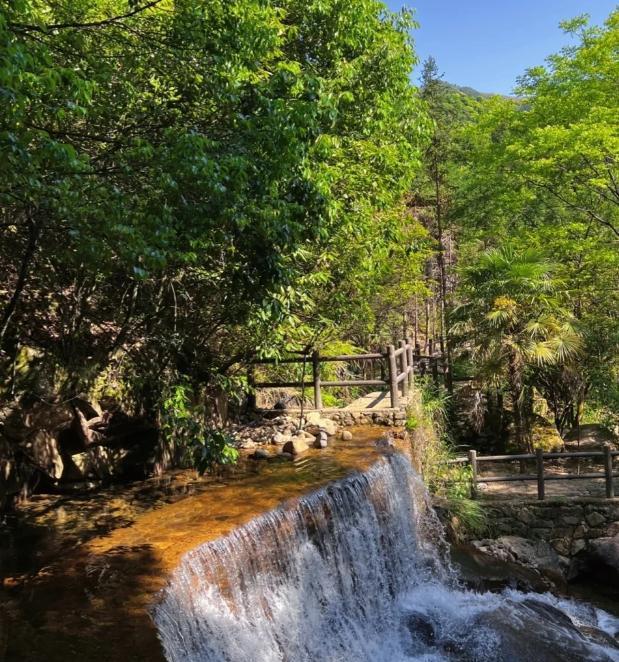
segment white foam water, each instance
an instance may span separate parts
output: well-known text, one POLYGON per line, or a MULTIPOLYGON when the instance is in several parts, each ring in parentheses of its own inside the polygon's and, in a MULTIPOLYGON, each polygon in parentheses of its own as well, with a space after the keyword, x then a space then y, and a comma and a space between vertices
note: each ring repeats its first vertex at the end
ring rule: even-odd
POLYGON ((612 635, 619 630, 619 620, 593 607, 549 596, 506 591, 500 594, 474 592, 463 588, 450 566, 442 529, 432 509, 426 489, 405 456, 393 452, 364 473, 355 474, 261 516, 223 538, 203 545, 184 556, 153 614, 168 661, 172 662, 392 662, 460 660, 469 662, 533 660, 619 661, 612 635))

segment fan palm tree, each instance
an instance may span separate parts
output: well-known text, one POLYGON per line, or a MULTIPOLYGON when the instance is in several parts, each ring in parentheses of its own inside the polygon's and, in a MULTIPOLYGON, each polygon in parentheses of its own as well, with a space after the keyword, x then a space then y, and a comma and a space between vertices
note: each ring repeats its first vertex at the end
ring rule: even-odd
POLYGON ((537 252, 530 250, 518 251, 510 246, 484 251, 474 264, 462 270, 462 290, 465 302, 455 310, 453 332, 464 336, 476 366, 477 377, 483 384, 498 388, 507 385, 512 404, 516 445, 531 450, 531 424, 533 408, 534 367, 563 364, 577 354, 581 345, 581 337, 572 324, 571 314, 562 306, 557 288, 559 283, 553 277, 553 266, 537 252))

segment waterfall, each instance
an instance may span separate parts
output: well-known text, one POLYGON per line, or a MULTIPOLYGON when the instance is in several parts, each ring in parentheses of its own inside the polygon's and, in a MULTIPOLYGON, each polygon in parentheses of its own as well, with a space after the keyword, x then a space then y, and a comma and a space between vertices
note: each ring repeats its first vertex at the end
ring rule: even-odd
POLYGON ((545 596, 534 597, 511 590, 501 594, 477 593, 462 588, 448 561, 447 546, 423 484, 404 455, 395 452, 381 459, 366 472, 352 475, 257 518, 227 536, 201 546, 186 555, 174 573, 153 615, 169 662, 394 662, 414 660, 463 660, 479 662, 494 660, 619 660, 611 635, 619 628, 618 620, 589 606, 545 596), (532 651, 520 657, 530 644, 532 651))

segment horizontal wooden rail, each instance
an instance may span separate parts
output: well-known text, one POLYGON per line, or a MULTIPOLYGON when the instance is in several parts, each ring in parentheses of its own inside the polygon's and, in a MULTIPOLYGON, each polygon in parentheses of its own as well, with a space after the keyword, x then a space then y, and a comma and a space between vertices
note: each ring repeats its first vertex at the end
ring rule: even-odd
MULTIPOLYGON (((282 381, 276 382, 256 382, 252 385, 257 388, 294 388, 303 387, 304 383, 300 381, 290 381, 286 382, 282 381)), ((308 380, 305 384, 306 386, 311 384, 309 377, 308 380)))
MULTIPOLYGON (((348 355, 320 356, 320 362, 338 362, 361 361, 384 359, 386 355, 383 353, 366 353, 368 354, 348 355)), ((311 356, 304 357, 287 357, 279 359, 273 358, 255 359, 252 364, 259 365, 296 364, 311 363, 311 356)))
MULTIPOLYGON (((482 478, 478 478, 478 483, 495 482, 512 482, 537 480, 537 474, 512 474, 514 475, 486 476, 482 478)), ((607 473, 598 472, 594 473, 572 474, 544 474, 544 481, 563 480, 592 479, 605 478, 607 473)), ((613 472, 613 477, 619 477, 619 473, 613 472)))
POLYGON ((522 454, 478 456, 475 450, 470 450, 467 458, 456 458, 449 463, 470 463, 471 469, 471 493, 474 498, 477 493, 477 485, 481 483, 530 481, 537 481, 538 499, 542 501, 545 497, 545 485, 546 481, 566 480, 605 479, 606 483, 605 489, 607 498, 614 498, 614 484, 613 479, 619 477, 619 473, 613 470, 613 458, 619 456, 619 451, 613 450, 608 445, 601 451, 551 452, 545 453, 539 448, 534 455, 530 453, 522 454), (569 459, 574 458, 588 458, 603 459, 604 471, 600 472, 554 474, 545 473, 544 460, 569 459), (523 462, 535 459, 537 474, 511 474, 480 476, 478 472, 478 466, 480 462, 509 462, 516 461, 523 462))
MULTIPOLYGON (((594 458, 601 458, 605 456, 605 453, 601 451, 568 451, 564 452, 553 452, 543 453, 543 459, 558 459, 581 458, 589 457, 594 458)), ((494 461, 511 461, 534 460, 538 457, 534 454, 516 454, 485 456, 477 456, 477 462, 494 461)), ((462 457, 451 461, 468 462, 468 458, 462 457)), ((611 449, 610 454, 613 456, 619 456, 619 450, 613 451, 611 449)))
POLYGON ((408 376, 410 372, 410 370, 406 370, 408 371, 399 374, 396 381, 399 383, 403 382, 408 376))
POLYGON ((406 398, 413 383, 415 371, 415 365, 419 365, 419 374, 423 376, 429 372, 438 385, 438 377, 443 371, 439 370, 439 363, 443 358, 433 354, 431 342, 428 346, 429 355, 422 355, 418 347, 409 339, 401 339, 397 347, 390 344, 385 352, 368 352, 360 354, 346 354, 330 356, 322 356, 315 350, 311 355, 287 356, 280 358, 266 358, 253 360, 248 377, 248 383, 255 388, 298 388, 311 383, 314 391, 314 404, 316 409, 322 409, 322 400, 321 391, 322 387, 386 386, 389 388, 392 408, 397 408, 400 403, 400 395, 406 398), (321 379, 321 364, 327 362, 364 362, 377 360, 382 362, 381 379, 348 379, 325 381, 321 379), (253 366, 260 365, 276 366, 285 364, 301 364, 311 366, 311 373, 306 382, 300 380, 256 382, 253 366))
MULTIPOLYGON (((545 480, 561 480, 584 479, 591 479, 606 478, 608 474, 600 472, 593 473, 573 474, 545 474, 545 480)), ((614 478, 619 477, 619 472, 614 472, 609 475, 614 478)))
MULTIPOLYGON (((388 384, 388 382, 384 380, 366 380, 361 379, 357 380, 322 381, 320 386, 331 387, 365 386, 384 386, 388 384)), ((276 388, 280 387, 293 388, 306 386, 311 383, 309 379, 305 382, 298 381, 284 382, 257 382, 253 385, 258 388, 276 388)))
POLYGON ((368 380, 360 379, 358 380, 350 380, 328 381, 321 381, 321 386, 332 387, 364 386, 383 386, 389 383, 385 380, 368 380))
MULTIPOLYGON (((477 462, 492 461, 509 461, 536 460, 536 454, 514 454, 512 455, 506 455, 484 456, 477 456, 477 462)), ((462 459, 466 460, 469 458, 464 458, 462 459)))
POLYGON ((324 362, 337 362, 360 361, 365 361, 372 360, 381 359, 385 358, 385 354, 381 353, 366 353, 368 354, 350 355, 324 356, 320 356, 320 360, 324 362))

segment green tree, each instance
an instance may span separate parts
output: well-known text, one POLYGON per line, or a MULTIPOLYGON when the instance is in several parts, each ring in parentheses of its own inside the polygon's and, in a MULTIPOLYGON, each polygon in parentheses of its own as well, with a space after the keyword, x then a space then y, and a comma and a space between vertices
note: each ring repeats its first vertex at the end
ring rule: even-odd
POLYGON ((462 136, 465 158, 456 156, 452 182, 455 192, 451 221, 459 227, 461 261, 473 264, 480 250, 506 242, 521 249, 526 247, 544 252, 555 265, 555 277, 561 281, 561 297, 577 321, 584 348, 569 370, 554 368, 540 372, 540 388, 553 409, 559 430, 578 424, 583 407, 599 410, 606 421, 619 420, 617 405, 619 365, 619 244, 616 230, 619 217, 616 194, 619 123, 619 99, 616 93, 619 12, 613 11, 603 26, 590 28, 584 16, 562 25, 578 42, 549 57, 545 66, 532 68, 522 79, 518 98, 494 98, 482 102, 480 115, 465 128, 462 136))
MULTIPOLYGON (((473 121, 480 103, 443 80, 436 60, 430 56, 422 65, 420 95, 431 120, 430 138, 423 155, 423 166, 415 182, 415 203, 420 209, 420 215, 436 243, 436 254, 428 265, 428 275, 431 281, 436 279, 438 322, 440 348, 446 360, 446 383, 448 390, 452 392, 452 349, 446 321, 452 305, 453 277, 450 284, 453 257, 449 255, 448 246, 455 240, 456 228, 450 221, 453 192, 453 168, 460 145, 459 133, 462 128, 473 121)), ((426 325, 431 312, 426 304, 426 325)))
POLYGON ((485 251, 471 266, 464 269, 462 275, 462 293, 464 301, 453 314, 457 321, 456 329, 471 353, 475 363, 478 381, 501 389, 503 383, 507 384, 512 406, 515 442, 521 448, 531 449, 531 423, 533 411, 533 389, 536 385, 536 369, 541 366, 563 365, 575 356, 581 348, 581 339, 572 322, 572 317, 562 305, 557 291, 559 285, 553 277, 553 267, 537 253, 530 251, 517 251, 510 247, 485 251))
POLYGON ((419 99, 408 78, 416 60, 409 33, 414 24, 409 12, 391 13, 379 1, 287 0, 277 4, 253 0, 127 2, 123 0, 46 2, 19 0, 0 8, 0 91, 8 111, 0 116, 0 269, 7 277, 0 292, 0 365, 5 399, 27 392, 64 398, 110 383, 137 411, 155 416, 165 390, 181 384, 194 393, 242 385, 239 375, 247 358, 270 347, 307 339, 315 327, 346 328, 353 284, 362 281, 364 292, 385 278, 384 266, 365 267, 398 246, 397 234, 405 212, 404 200, 419 164, 426 122, 419 99))

